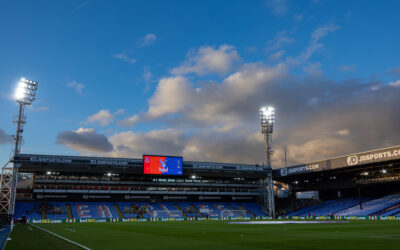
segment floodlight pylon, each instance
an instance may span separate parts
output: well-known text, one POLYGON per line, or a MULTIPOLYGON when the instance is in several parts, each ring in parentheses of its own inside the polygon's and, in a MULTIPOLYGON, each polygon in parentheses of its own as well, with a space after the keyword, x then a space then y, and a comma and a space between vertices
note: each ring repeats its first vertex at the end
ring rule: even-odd
POLYGON ((11 223, 12 224, 14 212, 16 193, 17 179, 19 164, 12 163, 14 157, 20 153, 22 139, 23 127, 26 122, 25 113, 25 107, 32 104, 35 99, 36 95, 36 91, 38 86, 38 82, 30 80, 23 78, 21 78, 17 86, 15 93, 15 99, 18 104, 19 102, 19 110, 18 117, 16 122, 17 126, 15 138, 15 144, 13 157, 3 166, 1 170, 0 189, 0 216, 7 216, 11 223))
POLYGON ((275 111, 274 107, 270 106, 264 106, 260 108, 261 131, 264 136, 265 141, 266 145, 266 163, 268 174, 266 181, 266 185, 262 188, 265 190, 263 190, 266 195, 264 195, 264 203, 267 207, 269 215, 275 218, 275 205, 273 185, 272 172, 272 168, 271 161, 272 151, 271 147, 272 141, 273 126, 275 122, 275 111))

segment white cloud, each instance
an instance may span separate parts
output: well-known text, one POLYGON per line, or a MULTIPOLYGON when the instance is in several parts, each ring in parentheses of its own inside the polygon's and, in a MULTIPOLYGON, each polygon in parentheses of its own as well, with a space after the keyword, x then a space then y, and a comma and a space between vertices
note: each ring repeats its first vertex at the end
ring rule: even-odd
POLYGON ((68 83, 67 86, 75 90, 75 92, 79 94, 80 95, 84 94, 83 93, 83 90, 86 86, 84 84, 76 82, 77 81, 75 81, 68 83))
POLYGON ((187 59, 179 66, 171 70, 171 73, 175 75, 183 75, 191 73, 194 73, 201 76, 206 75, 212 73, 217 73, 221 75, 225 75, 231 71, 234 63, 240 61, 241 59, 239 55, 233 46, 227 45, 221 45, 217 48, 208 46, 201 47, 196 51, 192 51, 187 55, 187 59))
POLYGON ((395 87, 400 87, 400 80, 395 81, 391 82, 390 81, 389 85, 395 87))
POLYGON ((309 44, 305 51, 296 59, 300 60, 302 62, 306 61, 318 50, 324 47, 324 44, 320 43, 320 40, 331 32, 335 31, 339 29, 339 26, 338 26, 334 24, 330 24, 323 26, 314 30, 311 36, 311 39, 309 44))
POLYGON ((117 124, 118 126, 129 127, 133 127, 135 123, 137 123, 140 119, 141 118, 137 115, 134 115, 130 117, 120 121, 119 120, 117 124))
POLYGON ((143 91, 145 93, 150 90, 151 83, 155 80, 153 80, 153 75, 149 68, 150 67, 144 67, 143 71, 142 78, 145 84, 145 87, 143 91))
POLYGON ((338 130, 336 133, 341 136, 346 136, 350 135, 350 131, 347 129, 340 129, 342 130, 338 130))
POLYGON ((285 46, 294 42, 295 42, 295 40, 287 35, 287 33, 284 29, 283 31, 278 32, 275 37, 271 40, 267 42, 267 45, 266 50, 269 51, 274 51, 280 49, 285 46))
POLYGON ((131 57, 124 53, 120 53, 120 54, 111 55, 115 58, 122 60, 131 64, 132 64, 136 63, 136 59, 135 58, 131 58, 131 57))
POLYGON ((277 51, 277 52, 270 55, 269 58, 270 61, 275 61, 280 60, 285 53, 285 51, 284 50, 281 50, 277 51))
POLYGON ((121 114, 125 111, 122 109, 121 109, 112 114, 109 110, 102 109, 97 113, 92 115, 87 118, 86 124, 91 123, 95 123, 99 125, 100 126, 106 126, 113 122, 116 116, 117 115, 121 114))
POLYGON ((185 108, 185 104, 190 100, 192 93, 192 87, 190 82, 185 79, 187 78, 180 76, 176 76, 174 77, 164 78, 160 80, 158 85, 154 94, 149 101, 149 107, 148 114, 152 117, 156 117, 161 116, 167 114, 175 113, 185 108))
POLYGON ((277 16, 284 16, 287 12, 289 8, 288 1, 286 0, 268 0, 267 2, 267 6, 271 8, 272 12, 277 16))
POLYGON ((143 37, 138 40, 138 45, 142 47, 148 46, 154 44, 157 39, 156 35, 151 33, 146 34, 144 37, 143 37))

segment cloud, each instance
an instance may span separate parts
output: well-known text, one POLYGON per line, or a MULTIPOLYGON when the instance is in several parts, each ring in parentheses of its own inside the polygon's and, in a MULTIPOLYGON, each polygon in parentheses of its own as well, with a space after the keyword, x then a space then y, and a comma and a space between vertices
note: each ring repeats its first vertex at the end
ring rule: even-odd
POLYGON ((12 143, 13 141, 13 139, 11 135, 7 134, 4 130, 0 128, 0 145, 3 144, 12 143))
POLYGON ((289 8, 288 1, 289 0, 268 0, 267 3, 267 5, 275 15, 280 17, 286 15, 286 14, 289 8))
POLYGON ((281 58, 285 53, 285 51, 284 50, 281 50, 277 51, 277 52, 270 55, 269 58, 270 61, 276 61, 281 59, 281 58))
MULTIPOLYGON (((193 160, 258 164, 265 162, 263 137, 260 131, 258 112, 260 105, 269 104, 276 106, 276 120, 273 137, 273 168, 283 167, 283 145, 288 149, 288 164, 293 165, 398 144, 400 137, 397 126, 400 122, 400 114, 396 108, 400 105, 400 89, 378 80, 350 79, 339 81, 329 78, 321 71, 317 74, 305 74, 301 76, 292 72, 291 63, 281 62, 273 66, 260 62, 243 64, 219 81, 204 81, 178 75, 166 76, 159 80, 155 91, 148 101, 149 108, 140 118, 149 121, 156 121, 158 128, 145 132, 124 131, 113 134, 108 139, 113 149, 101 154, 111 156, 140 157, 144 153, 178 155, 183 155, 186 160, 193 160)), ((314 44, 335 28, 327 29, 313 33, 312 40, 314 44)), ((298 61, 303 68, 310 67, 319 70, 321 64, 298 61)), ((133 125, 136 119, 133 115, 133 125)))
POLYGON ((390 74, 392 74, 400 78, 400 67, 393 67, 395 68, 391 68, 388 72, 390 74))
POLYGON ((157 117, 168 114, 175 113, 183 109, 185 105, 190 99, 192 88, 191 84, 185 77, 179 76, 164 78, 160 80, 158 85, 154 94, 149 101, 149 106, 148 115, 151 117, 157 117))
POLYGON ((82 2, 82 3, 71 10, 68 14, 69 15, 70 15, 77 11, 85 6, 90 2, 92 1, 90 0, 89 0, 82 2))
POLYGON ((102 153, 109 152, 113 150, 113 146, 105 135, 101 134, 97 134, 93 128, 80 128, 75 131, 63 131, 58 134, 57 139, 57 143, 68 147, 74 150, 82 152, 87 152, 92 153, 90 152, 102 153))
MULTIPOLYGON (((399 106, 400 102, 396 97, 400 92, 391 90, 385 85, 372 92, 372 87, 382 83, 378 81, 365 82, 360 80, 351 80, 337 82, 324 76, 322 72, 301 78, 290 74, 282 63, 272 67, 259 63, 245 64, 236 72, 228 76, 221 82, 195 83, 184 79, 184 92, 174 78, 170 79, 174 84, 166 84, 160 81, 159 87, 163 89, 164 96, 180 96, 185 93, 186 98, 182 99, 166 112, 157 112, 157 116, 169 127, 181 131, 186 137, 180 143, 185 145, 175 152, 191 159, 254 163, 263 162, 263 139, 259 131, 257 110, 261 104, 274 104, 277 109, 277 121, 274 136, 274 149, 280 149, 286 145, 290 151, 288 164, 296 164, 396 144, 400 139, 397 135, 395 124, 400 123, 400 116, 393 107, 399 106), (378 101, 385 96, 385 102, 378 101)), ((156 107, 150 104, 150 108, 169 106, 168 101, 164 102, 165 98, 158 98, 160 93, 157 89, 154 95, 158 101, 156 107)), ((273 156, 275 167, 282 166, 282 150, 276 150, 273 156)), ((318 63, 308 64, 315 72, 322 65, 318 63)))
POLYGON ((111 55, 115 58, 122 60, 131 64, 132 64, 136 63, 136 59, 132 58, 126 54, 122 53, 113 55, 111 55))
POLYGON ((389 86, 397 87, 400 87, 400 80, 398 80, 396 81, 391 82, 390 81, 389 86))
POLYGON ((154 44, 157 39, 156 35, 151 33, 146 34, 144 37, 143 37, 139 39, 137 43, 138 43, 139 46, 142 47, 148 46, 154 44))
POLYGON ((154 82, 153 77, 154 77, 152 73, 149 68, 150 67, 144 67, 142 77, 142 79, 145 83, 145 87, 143 91, 145 93, 149 91, 150 89, 151 83, 154 82))
POLYGON ((295 42, 295 40, 287 35, 286 31, 284 30, 282 31, 277 33, 277 35, 271 40, 267 42, 267 45, 266 50, 269 51, 274 51, 282 48, 282 47, 294 42, 295 42))
POLYGON ((143 133, 135 133, 131 131, 118 133, 113 135, 109 138, 110 142, 114 145, 115 149, 111 154, 112 156, 119 157, 123 156, 128 157, 140 157, 144 154, 174 155, 180 155, 184 147, 186 140, 185 135, 180 131, 176 129, 167 129, 163 130, 154 130, 149 132, 143 133))
POLYGON ((100 126, 106 126, 113 122, 116 116, 116 115, 121 114, 125 111, 122 109, 119 110, 114 113, 112 113, 108 110, 102 109, 97 113, 92 115, 87 118, 86 124, 93 123, 95 123, 99 125, 100 126))
POLYGON ((303 67, 304 72, 308 73, 309 74, 322 74, 322 69, 321 71, 322 64, 320 62, 316 62, 314 63, 309 63, 303 67))
POLYGON ((313 31, 311 35, 311 39, 308 46, 304 52, 297 58, 297 61, 304 62, 308 60, 316 51, 324 47, 324 44, 320 43, 320 40, 324 37, 328 35, 328 33, 333 32, 339 29, 339 26, 336 25, 331 23, 327 25, 320 27, 313 31))
POLYGON ((137 123, 140 119, 140 117, 138 115, 134 115, 126 119, 120 121, 119 120, 117 124, 118 126, 129 127, 133 127, 135 123, 137 123))
POLYGON ((356 70, 356 66, 352 65, 343 65, 339 66, 339 71, 344 72, 352 72, 356 70))
POLYGON ((188 54, 186 60, 181 65, 177 67, 172 69, 171 72, 174 75, 183 75, 193 73, 201 76, 213 73, 224 75, 230 72, 235 63, 241 60, 239 55, 233 46, 227 45, 220 45, 218 48, 207 46, 200 47, 197 51, 193 50, 188 54))
MULTIPOLYGON (((259 129, 258 109, 261 104, 273 104, 276 108, 276 122, 273 137, 273 167, 283 167, 283 145, 288 148, 288 165, 298 164, 386 146, 394 145, 400 141, 397 125, 400 121, 400 116, 395 107, 400 105, 399 95, 400 89, 385 85, 373 92, 370 88, 381 82, 368 82, 357 80, 338 82, 320 75, 310 75, 303 78, 290 74, 283 65, 272 67, 259 63, 255 64, 246 64, 238 71, 228 76, 221 82, 203 84, 199 91, 196 82, 190 82, 186 79, 167 78, 160 80, 159 85, 167 88, 166 94, 179 96, 181 89, 173 86, 183 81, 190 98, 182 100, 166 112, 151 111, 157 114, 157 122, 163 124, 167 129, 158 129, 143 133, 138 133, 131 131, 116 133, 108 138, 114 149, 104 154, 112 156, 139 157, 144 153, 182 155, 188 160, 247 163, 253 164, 264 162, 264 141, 259 129), (171 85, 165 81, 173 81, 171 85)), ((156 107, 163 108, 163 103, 159 102, 156 107)), ((160 94, 156 91, 153 97, 160 94)))
POLYGON ((49 107, 45 106, 38 107, 32 106, 31 105, 29 109, 32 111, 36 112, 40 112, 49 110, 49 107))
POLYGON ((294 13, 293 18, 296 22, 299 22, 303 20, 303 15, 301 14, 295 14, 294 13))
POLYGON ((80 95, 81 95, 83 94, 83 90, 86 86, 84 84, 76 82, 77 81, 74 81, 69 83, 68 82, 67 86, 73 89, 74 89, 74 91, 80 95))

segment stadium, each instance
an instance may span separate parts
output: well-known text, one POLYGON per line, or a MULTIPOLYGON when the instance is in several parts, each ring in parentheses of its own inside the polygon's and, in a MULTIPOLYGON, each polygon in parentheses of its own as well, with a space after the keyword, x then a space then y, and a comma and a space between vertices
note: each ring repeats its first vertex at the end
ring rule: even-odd
POLYGON ((38 1, 1 1, 0 14, 0 108, 0 250, 128 249, 141 250, 202 250, 385 249, 400 249, 400 111, 400 50, 399 15, 400 1, 348 1, 344 2, 316 0, 299 1, 283 0, 102 1, 98 0, 38 1))
MULTIPOLYGON (((23 230, 34 237, 50 237, 43 230, 50 230, 62 238, 51 240, 51 246, 74 247, 82 248, 107 249, 110 245, 101 246, 91 237, 74 234, 79 230, 86 230, 92 234, 99 228, 108 234, 111 226, 134 230, 143 230, 142 226, 154 229, 158 234, 160 230, 196 231, 199 227, 211 231, 227 227, 226 221, 240 221, 237 223, 268 223, 277 222, 269 212, 266 197, 267 189, 266 180, 272 175, 274 183, 274 198, 277 214, 276 218, 282 223, 306 222, 310 223, 351 222, 351 226, 359 227, 361 222, 374 220, 389 228, 398 226, 387 221, 400 220, 400 192, 399 188, 400 172, 400 146, 396 146, 315 162, 272 170, 265 166, 206 162, 183 161, 182 157, 144 155, 142 159, 25 154, 16 155, 12 161, 19 169, 19 176, 14 217, 17 224, 15 232, 23 230), (66 234, 73 243, 61 242, 66 234), (23 228, 17 223, 28 223, 30 229, 23 228), (161 167, 171 172, 162 172, 161 167)), ((256 235, 260 232, 274 234, 268 231, 252 228, 251 233, 256 235)), ((332 230, 343 229, 343 224, 334 224, 332 230)), ((214 247, 218 246, 218 239, 212 239, 210 244, 214 247)), ((9 241, 8 246, 21 247, 14 241, 9 241)), ((113 242, 117 248, 126 246, 121 242, 113 242)), ((243 228, 240 235, 245 235, 248 229, 243 228)), ((46 248, 41 244, 35 243, 37 248, 46 248)), ((314 230, 321 230, 320 226, 312 226, 314 230)), ((148 243, 149 248, 158 248, 154 245, 148 243)), ((170 248, 178 245, 169 243, 170 248)), ((186 244, 194 244, 190 239, 186 244)), ((360 225, 367 228, 369 224, 360 225)))

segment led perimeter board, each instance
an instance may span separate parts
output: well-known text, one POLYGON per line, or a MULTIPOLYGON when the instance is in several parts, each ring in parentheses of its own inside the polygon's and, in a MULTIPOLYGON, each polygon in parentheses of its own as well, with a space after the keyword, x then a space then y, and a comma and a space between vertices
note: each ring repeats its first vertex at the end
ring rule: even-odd
POLYGON ((143 156, 144 170, 144 174, 163 175, 182 175, 183 158, 181 157, 159 156, 145 155, 143 156))

